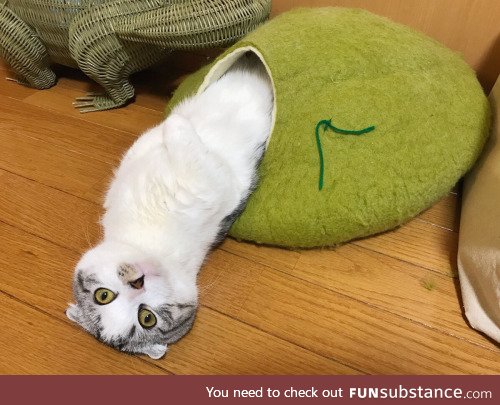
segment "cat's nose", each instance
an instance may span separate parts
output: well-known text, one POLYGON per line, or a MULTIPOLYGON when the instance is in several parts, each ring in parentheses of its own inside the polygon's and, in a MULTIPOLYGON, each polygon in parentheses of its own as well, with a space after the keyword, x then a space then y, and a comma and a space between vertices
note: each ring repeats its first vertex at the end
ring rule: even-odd
POLYGON ((129 264, 121 264, 118 269, 118 277, 124 285, 128 285, 127 284, 136 289, 142 288, 144 284, 144 274, 137 269, 136 266, 129 264))
POLYGON ((128 283, 132 288, 136 289, 140 289, 143 287, 144 283, 144 275, 135 280, 131 281, 128 283))

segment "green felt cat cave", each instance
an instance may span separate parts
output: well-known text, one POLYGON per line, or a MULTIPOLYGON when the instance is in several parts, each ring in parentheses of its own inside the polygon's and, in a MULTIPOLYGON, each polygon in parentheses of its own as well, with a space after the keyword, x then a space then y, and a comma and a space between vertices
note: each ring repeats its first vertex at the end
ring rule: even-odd
POLYGON ((409 28, 362 10, 338 8, 296 9, 280 15, 248 35, 225 52, 212 64, 203 68, 182 83, 167 107, 167 112, 185 97, 204 89, 223 74, 243 53, 252 52, 260 58, 272 80, 274 92, 273 128, 267 150, 261 163, 259 185, 249 200, 246 209, 232 227, 230 235, 240 239, 288 247, 330 246, 390 229, 402 224, 444 196, 475 162, 487 138, 490 118, 488 102, 473 72, 459 56, 428 37, 409 28))

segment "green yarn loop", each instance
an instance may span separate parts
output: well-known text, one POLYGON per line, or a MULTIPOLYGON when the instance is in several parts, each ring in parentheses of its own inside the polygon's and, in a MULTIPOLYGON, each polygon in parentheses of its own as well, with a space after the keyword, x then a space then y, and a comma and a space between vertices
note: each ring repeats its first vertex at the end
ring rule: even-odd
POLYGON ((319 190, 321 191, 323 187, 324 173, 324 163, 323 152, 320 137, 319 130, 321 126, 324 126, 324 130, 325 132, 328 128, 334 132, 345 135, 361 135, 373 131, 375 128, 375 126, 371 126, 360 130, 347 130, 338 128, 332 125, 331 120, 320 120, 317 124, 315 130, 316 137, 316 141, 318 149, 320 163, 319 186, 319 190))

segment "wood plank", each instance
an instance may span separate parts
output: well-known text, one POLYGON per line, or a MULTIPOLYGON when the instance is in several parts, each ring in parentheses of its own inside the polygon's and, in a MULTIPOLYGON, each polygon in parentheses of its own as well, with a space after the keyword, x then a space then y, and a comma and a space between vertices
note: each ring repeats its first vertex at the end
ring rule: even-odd
POLYGON ((72 103, 76 98, 84 95, 81 91, 70 88, 59 86, 55 86, 42 92, 37 92, 23 99, 25 103, 43 108, 65 116, 82 119, 87 122, 121 130, 137 135, 158 124, 163 118, 163 112, 142 107, 132 103, 124 107, 106 111, 107 112, 96 112, 83 114, 73 107, 72 103))
MULTIPOLYGON (((373 251, 368 250, 349 244, 333 249, 318 249, 295 252, 282 251, 299 256, 294 259, 295 266, 274 260, 274 256, 283 252, 276 248, 266 247, 267 257, 261 254, 263 247, 247 243, 240 243, 228 239, 220 248, 224 250, 272 268, 325 287, 378 307, 438 329, 446 333, 454 334, 487 347, 494 347, 491 342, 469 327, 463 317, 460 304, 461 298, 458 289, 458 280, 410 264, 373 251)), ((228 294, 240 294, 230 288, 228 294)))
MULTIPOLYGON (((238 318, 267 332, 320 354, 369 373, 384 374, 493 374, 500 372, 498 357, 500 350, 489 350, 461 339, 454 338, 401 317, 393 315, 358 301, 298 279, 294 277, 256 268, 242 260, 233 264, 233 268, 244 268, 251 273, 251 279, 255 279, 251 292, 245 295, 244 301, 238 312, 238 318)), ((218 308, 224 305, 217 293, 205 297, 205 304, 211 307, 218 308)))
POLYGON ((448 276, 457 277, 456 261, 458 242, 458 234, 416 219, 414 219, 403 226, 387 232, 367 238, 351 242, 355 245, 363 247, 437 272, 448 276))
POLYGON ((207 48, 190 51, 182 50, 174 51, 164 62, 152 68, 153 71, 163 71, 165 67, 171 67, 174 71, 193 72, 216 59, 226 49, 220 48, 207 48))
POLYGON ((179 374, 250 374, 254 375, 269 374, 308 374, 360 374, 358 370, 322 356, 261 331, 253 327, 214 311, 205 307, 201 307, 192 331, 182 340, 171 347, 165 359, 161 361, 162 366, 179 374))
POLYGON ((0 335, 0 344, 3 353, 0 368, 0 374, 135 374, 139 375, 150 374, 168 374, 168 372, 146 362, 138 357, 123 355, 100 343, 83 331, 77 331, 66 322, 62 322, 32 308, 0 292, 0 305, 2 309, 2 331, 0 335))
POLYGON ((465 320, 461 305, 461 297, 458 280, 401 261, 382 254, 367 250, 351 244, 348 244, 333 250, 303 251, 293 271, 284 271, 298 278, 302 279, 383 310, 403 317, 444 333, 475 343, 491 350, 496 350, 497 346, 481 334, 471 329, 465 320))
POLYGON ((0 70, 0 95, 6 97, 13 98, 18 100, 22 100, 28 96, 33 94, 36 92, 42 90, 38 90, 24 86, 13 81, 7 78, 15 78, 9 71, 0 70))
POLYGON ((113 165, 84 156, 79 153, 36 139, 3 129, 0 133, 0 142, 3 152, 0 156, 0 168, 7 170, 27 178, 64 191, 73 195, 95 201, 101 201, 108 183, 102 179, 111 178, 113 171, 113 165))
MULTIPOLYGON (((378 310, 385 311, 410 320, 426 328, 431 328, 442 333, 472 342, 489 350, 498 351, 498 345, 471 329, 463 318, 457 284, 456 280, 408 264, 352 245, 346 245, 333 251, 321 250, 302 251, 298 262, 293 270, 284 267, 280 270, 296 278, 364 303, 378 310)), ((199 282, 201 298, 217 309, 237 318, 250 294, 259 287, 258 278, 264 272, 279 274, 268 268, 250 263, 244 258, 235 259, 220 251, 215 251, 209 257, 206 266, 217 269, 201 273, 199 282)))
POLYGON ((77 117, 61 117, 43 108, 30 105, 17 100, 0 98, 0 109, 2 116, 0 123, 0 130, 1 134, 13 133, 20 136, 26 136, 63 147, 68 150, 100 161, 117 165, 121 156, 136 139, 136 135, 84 121, 77 117))
MULTIPOLYGON (((283 374, 287 373, 300 374, 357 373, 356 370, 308 351, 209 309, 202 308, 199 312, 194 328, 188 336, 177 344, 170 347, 167 356, 160 361, 146 360, 171 372, 183 374, 189 373, 220 374, 226 373, 245 374, 283 374)), ((44 311, 56 318, 67 323, 64 312, 68 302, 72 301, 71 284, 73 269, 80 254, 56 245, 6 224, 0 223, 0 266, 7 270, 0 281, 0 290, 44 311)), ((72 323, 73 328, 65 332, 66 336, 85 334, 72 323)), ((66 347, 66 341, 61 341, 58 349, 71 352, 71 348, 66 347)), ((97 350, 104 346, 94 341, 97 350)), ((11 344, 19 345, 17 340, 5 346, 10 348, 11 344)), ((86 372, 83 364, 80 371, 86 372)))
MULTIPOLYGON (((470 328, 462 312, 458 279, 419 267, 392 257, 351 244, 347 244, 336 248, 305 250, 297 252, 245 243, 239 243, 228 238, 220 248, 223 250, 324 287, 436 329, 442 332, 457 336, 491 349, 497 346, 482 335, 470 328)), ((232 296, 237 296, 241 293, 230 286, 223 293, 232 296)), ((247 280, 235 280, 233 284, 245 283, 247 280)), ((209 280, 207 288, 217 280, 209 280)))
POLYGON ((2 274, 0 282, 0 290, 20 300, 40 309, 55 318, 66 321, 64 313, 68 303, 72 301, 72 282, 74 268, 80 256, 78 252, 59 246, 14 227, 0 222, 0 239, 2 247, 0 254, 0 261, 2 268, 7 270, 2 274))
POLYGON ((427 210, 420 214, 417 218, 425 222, 456 232, 459 230, 460 208, 460 200, 456 193, 451 192, 446 196, 427 210))
POLYGON ((280 270, 285 268, 291 270, 294 268, 300 256, 299 250, 292 250, 250 243, 244 243, 228 237, 219 248, 225 251, 230 252, 241 257, 249 258, 255 262, 280 270))
POLYGON ((96 243, 100 234, 98 223, 101 212, 100 206, 48 187, 43 186, 35 182, 15 175, 11 173, 0 170, 0 187, 2 191, 0 195, 0 217, 1 221, 57 244, 79 252, 82 248, 96 243))

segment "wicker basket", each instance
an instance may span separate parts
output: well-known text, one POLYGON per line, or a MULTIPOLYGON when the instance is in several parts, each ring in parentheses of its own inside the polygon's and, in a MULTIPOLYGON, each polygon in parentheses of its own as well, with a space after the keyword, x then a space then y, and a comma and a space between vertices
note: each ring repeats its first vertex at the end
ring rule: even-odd
POLYGON ((0 54, 17 74, 19 83, 40 89, 48 88, 55 83, 56 77, 50 68, 52 62, 79 68, 103 87, 106 94, 86 96, 78 99, 75 105, 82 112, 110 109, 123 105, 134 96, 134 89, 128 79, 130 74, 151 66, 173 49, 190 49, 228 45, 255 28, 268 17, 272 0, 0 0, 0 54))

